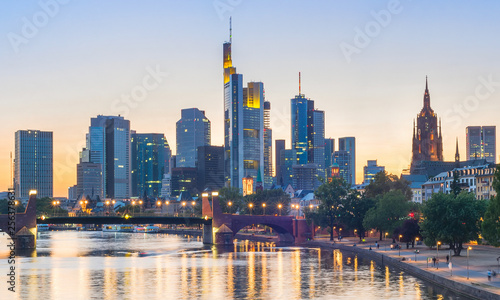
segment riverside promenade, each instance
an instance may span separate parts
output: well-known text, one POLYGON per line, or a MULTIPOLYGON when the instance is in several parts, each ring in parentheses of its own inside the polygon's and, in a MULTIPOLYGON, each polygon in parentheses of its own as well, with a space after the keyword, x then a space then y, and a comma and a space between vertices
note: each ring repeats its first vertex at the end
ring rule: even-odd
POLYGON ((358 237, 348 237, 339 242, 336 238, 333 244, 328 238, 316 237, 314 241, 308 242, 309 245, 331 248, 336 248, 357 253, 364 257, 397 267, 409 273, 422 279, 427 280, 439 285, 478 299, 500 299, 500 272, 497 259, 500 255, 500 249, 495 247, 478 245, 465 245, 460 257, 451 256, 447 245, 441 245, 438 252, 435 247, 431 248, 423 244, 417 245, 413 248, 406 249, 406 243, 399 243, 402 250, 391 249, 392 239, 380 241, 375 238, 367 238, 364 243, 360 243, 358 237), (498 273, 497 277, 492 276, 490 282, 487 278, 488 270, 494 271, 498 273), (467 266, 467 246, 473 247, 469 252, 468 269, 467 266), (446 262, 446 255, 450 258, 452 269, 446 262), (438 258, 438 263, 433 266, 432 257, 438 258), (375 245, 376 240, 379 244, 379 249, 375 245))

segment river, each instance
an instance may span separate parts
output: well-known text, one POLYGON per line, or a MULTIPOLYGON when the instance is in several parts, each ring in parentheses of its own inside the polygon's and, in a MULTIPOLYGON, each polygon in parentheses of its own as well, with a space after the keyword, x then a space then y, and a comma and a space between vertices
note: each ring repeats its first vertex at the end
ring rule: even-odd
POLYGON ((0 251, 0 299, 217 299, 441 299, 467 299, 392 268, 380 265, 349 253, 300 247, 279 247, 272 243, 237 241, 232 248, 204 247, 199 237, 162 234, 56 231, 38 232, 38 248, 31 257, 16 257, 16 293, 8 291, 6 281, 9 266, 4 246, 0 251))

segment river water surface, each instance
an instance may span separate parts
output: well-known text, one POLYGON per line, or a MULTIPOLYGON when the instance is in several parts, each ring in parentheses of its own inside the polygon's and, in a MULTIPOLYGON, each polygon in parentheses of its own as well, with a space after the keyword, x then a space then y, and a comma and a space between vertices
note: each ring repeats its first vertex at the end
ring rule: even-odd
POLYGON ((204 247, 199 237, 159 234, 92 232, 60 231, 39 232, 37 250, 32 257, 16 257, 16 272, 17 284, 15 293, 7 291, 6 274, 9 267, 4 249, 0 250, 0 299, 185 299, 409 299, 468 299, 437 287, 395 269, 380 265, 352 254, 338 251, 296 247, 279 247, 272 243, 238 241, 230 248, 204 247))

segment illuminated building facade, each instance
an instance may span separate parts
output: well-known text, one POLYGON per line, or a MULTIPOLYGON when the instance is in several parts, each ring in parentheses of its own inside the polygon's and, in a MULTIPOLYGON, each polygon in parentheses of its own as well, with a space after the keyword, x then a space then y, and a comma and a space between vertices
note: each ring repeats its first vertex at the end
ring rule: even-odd
POLYGON ((91 118, 91 124, 87 138, 87 148, 89 151, 89 162, 102 164, 102 182, 104 197, 109 198, 123 199, 131 197, 131 175, 130 126, 130 121, 126 120, 120 116, 107 116, 99 115, 95 118, 91 118))
POLYGON ((254 180, 253 177, 249 176, 247 176, 242 178, 242 182, 243 196, 249 195, 253 194, 253 184, 254 180))
POLYGON ((356 154, 355 137, 344 137, 338 139, 339 145, 339 152, 341 152, 335 161, 339 166, 341 175, 349 184, 354 185, 356 184, 355 179, 356 181, 356 154), (344 156, 348 156, 347 158, 344 156))
POLYGON ((205 111, 200 110, 196 108, 181 109, 181 119, 176 124, 176 167, 196 167, 197 151, 198 147, 212 144, 211 143, 211 123, 205 115, 205 111))
POLYGON ((232 66, 231 47, 231 35, 230 41, 223 44, 224 88, 224 122, 225 171, 226 185, 242 189, 242 180, 244 176, 249 176, 253 177, 255 183, 259 173, 260 178, 263 178, 264 166, 264 87, 262 82, 249 82, 247 87, 243 87, 243 75, 236 73, 236 69, 232 66))
POLYGON ((132 169, 131 173, 132 181, 132 196, 154 198, 161 196, 162 181, 164 174, 168 173, 171 152, 167 140, 163 134, 156 134, 154 133, 144 134, 132 132, 131 137, 132 159, 132 169))
POLYGON ((466 152, 468 160, 481 159, 486 159, 487 162, 495 164, 496 162, 496 126, 467 126, 466 129, 466 152))
POLYGON ((421 111, 417 116, 416 127, 414 120, 413 135, 412 160, 411 169, 412 174, 421 161, 443 161, 443 149, 441 128, 440 121, 438 126, 438 121, 437 114, 432 109, 430 105, 430 94, 428 88, 427 77, 426 80, 426 86, 424 94, 423 107, 421 111))
POLYGON ((53 132, 34 130, 18 130, 15 134, 15 163, 14 186, 16 193, 16 197, 22 200, 28 200, 30 190, 37 190, 37 198, 49 197, 53 197, 53 132))
POLYGON ((386 171, 384 166, 378 166, 377 164, 377 160, 368 160, 366 166, 364 166, 364 177, 363 184, 369 184, 374 178, 377 173, 386 171))
POLYGON ((263 185, 264 183, 264 189, 270 189, 272 185, 273 181, 273 175, 272 152, 272 130, 270 126, 270 115, 271 105, 269 101, 264 101, 264 180, 263 185))

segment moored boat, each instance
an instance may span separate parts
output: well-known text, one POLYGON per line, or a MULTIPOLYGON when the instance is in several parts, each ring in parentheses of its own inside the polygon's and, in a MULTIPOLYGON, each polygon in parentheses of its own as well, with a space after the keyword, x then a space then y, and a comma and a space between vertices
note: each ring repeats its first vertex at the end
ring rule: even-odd
POLYGON ((134 232, 134 227, 133 225, 125 224, 103 224, 102 227, 102 231, 105 232, 134 232))

